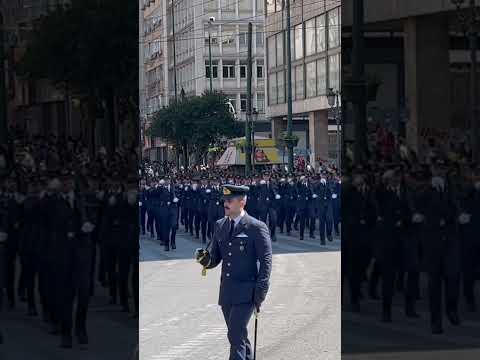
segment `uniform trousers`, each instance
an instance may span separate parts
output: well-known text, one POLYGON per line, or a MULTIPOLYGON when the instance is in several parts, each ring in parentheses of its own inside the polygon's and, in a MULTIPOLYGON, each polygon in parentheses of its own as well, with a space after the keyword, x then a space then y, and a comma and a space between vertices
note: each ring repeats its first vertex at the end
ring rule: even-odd
POLYGON ((253 353, 251 344, 248 338, 248 331, 247 327, 254 310, 254 303, 248 303, 246 304, 226 305, 222 305, 222 310, 228 330, 228 334, 227 334, 230 345, 230 353, 229 360, 253 360, 253 353))

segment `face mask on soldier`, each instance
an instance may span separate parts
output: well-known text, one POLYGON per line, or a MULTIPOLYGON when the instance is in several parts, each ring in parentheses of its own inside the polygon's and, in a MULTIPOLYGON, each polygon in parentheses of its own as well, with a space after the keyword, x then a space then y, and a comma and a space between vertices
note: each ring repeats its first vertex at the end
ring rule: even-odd
POLYGON ((137 197, 137 195, 135 191, 129 191, 127 194, 127 201, 129 205, 134 205, 136 201, 137 197))
POLYGON ((444 188, 445 183, 443 178, 439 176, 433 176, 431 180, 432 187, 433 187, 437 190, 443 190, 444 188))
POLYGON ((115 205, 116 203, 116 197, 113 195, 111 195, 108 200, 108 204, 111 206, 115 205))
POLYGON ((476 181, 474 185, 475 189, 478 191, 480 191, 480 181, 476 181))

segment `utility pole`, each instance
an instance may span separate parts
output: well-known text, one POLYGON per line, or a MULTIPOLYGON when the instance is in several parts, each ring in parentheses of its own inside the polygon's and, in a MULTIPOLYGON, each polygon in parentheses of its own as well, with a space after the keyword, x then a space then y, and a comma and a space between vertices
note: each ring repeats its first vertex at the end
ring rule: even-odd
MULTIPOLYGON (((287 69, 287 138, 291 140, 292 138, 292 130, 293 126, 292 119, 292 76, 291 53, 291 30, 290 7, 290 0, 286 0, 286 39, 287 69)), ((292 140, 287 142, 288 152, 288 169, 289 173, 293 173, 294 171, 293 148, 293 144, 292 140)))
POLYGON ((251 135, 251 125, 250 123, 252 115, 252 24, 253 23, 249 22, 248 27, 248 43, 247 76, 247 107, 246 111, 245 134, 245 176, 249 177, 251 173, 251 168, 252 164, 251 159, 252 150, 251 135))
POLYGON ((215 18, 214 17, 210 17, 208 24, 208 28, 209 46, 209 70, 210 92, 213 92, 213 66, 211 48, 211 28, 212 24, 215 20, 215 18))
POLYGON ((353 102, 353 118, 355 130, 354 163, 362 162, 365 158, 367 145, 366 105, 367 95, 365 76, 363 27, 364 27, 364 0, 355 0, 353 3, 353 17, 352 38, 353 42, 352 55, 352 79, 356 86, 361 89, 358 97, 353 102))
POLYGON ((470 11, 472 15, 472 21, 470 25, 468 37, 469 37, 470 57, 471 62, 470 71, 470 99, 471 103, 470 116, 470 125, 472 129, 472 159, 476 164, 480 159, 480 149, 478 136, 480 136, 479 130, 478 117, 477 115, 478 111, 478 97, 477 74, 477 34, 475 21, 473 21, 476 17, 478 10, 476 9, 475 0, 470 0, 470 11))
POLYGON ((175 102, 177 102, 177 84, 176 63, 176 51, 175 30, 175 26, 174 5, 174 1, 176 0, 172 0, 171 12, 172 16, 172 25, 173 55, 173 62, 174 82, 174 90, 175 102))
POLYGON ((5 80, 5 48, 4 50, 5 43, 4 22, 4 18, 0 13, 0 145, 8 143, 8 136, 7 113, 6 85, 5 80))

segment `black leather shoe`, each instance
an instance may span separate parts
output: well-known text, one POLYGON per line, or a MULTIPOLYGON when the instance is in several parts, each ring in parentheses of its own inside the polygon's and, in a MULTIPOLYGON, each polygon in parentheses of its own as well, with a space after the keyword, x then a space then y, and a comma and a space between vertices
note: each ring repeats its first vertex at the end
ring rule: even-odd
POLYGON ((303 235, 302 237, 301 235, 299 240, 304 240, 303 235))
POLYGON ((287 232, 286 236, 287 234, 287 236, 291 236, 291 232, 287 232))
POLYGON ((390 313, 388 312, 384 312, 382 315, 382 322, 389 323, 393 322, 392 321, 392 318, 390 313))
POLYGON ((164 251, 170 251, 168 244, 166 247, 165 245, 164 251))
POLYGON ((38 316, 38 313, 36 309, 34 308, 30 308, 27 313, 27 316, 31 317, 35 317, 38 316))
POLYGON ((174 250, 176 249, 176 244, 174 243, 171 244, 171 249, 174 250))

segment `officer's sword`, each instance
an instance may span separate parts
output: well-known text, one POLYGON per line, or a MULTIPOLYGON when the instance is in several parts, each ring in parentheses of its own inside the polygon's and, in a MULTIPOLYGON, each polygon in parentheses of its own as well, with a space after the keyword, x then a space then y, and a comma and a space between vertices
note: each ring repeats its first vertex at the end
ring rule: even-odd
POLYGON ((257 344, 257 340, 258 322, 258 312, 255 311, 255 321, 254 338, 254 355, 253 359, 256 360, 256 354, 257 344))

